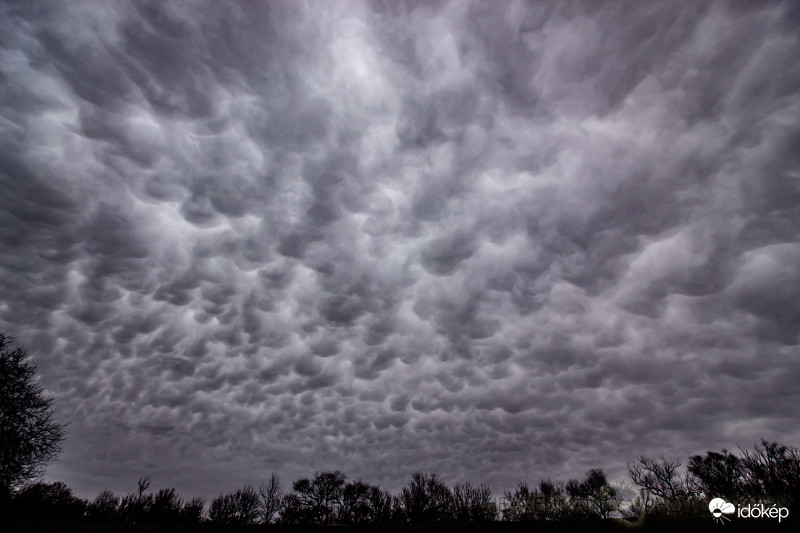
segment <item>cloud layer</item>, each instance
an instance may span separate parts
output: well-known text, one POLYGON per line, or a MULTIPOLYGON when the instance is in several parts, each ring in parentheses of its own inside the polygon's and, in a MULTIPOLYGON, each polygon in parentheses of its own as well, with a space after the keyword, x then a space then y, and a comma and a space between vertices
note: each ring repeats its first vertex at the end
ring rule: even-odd
POLYGON ((64 453, 49 472, 89 497, 104 488, 131 491, 138 475, 204 497, 280 471, 287 480, 332 467, 397 490, 414 470, 437 471, 449 482, 471 479, 506 489, 522 478, 576 476, 596 465, 618 475, 637 454, 678 456, 770 438, 798 444, 800 357, 800 14, 796 3, 664 3, 308 2, 207 2, 4 2, 0 8, 2 91, 0 231, 0 327, 16 335, 34 357, 70 434, 64 453))

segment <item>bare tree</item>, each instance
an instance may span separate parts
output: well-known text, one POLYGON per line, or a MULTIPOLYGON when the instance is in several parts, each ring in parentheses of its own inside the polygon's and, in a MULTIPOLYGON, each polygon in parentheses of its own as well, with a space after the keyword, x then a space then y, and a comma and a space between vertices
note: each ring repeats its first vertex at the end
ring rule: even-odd
POLYGON ((524 522, 532 521, 536 519, 536 508, 535 491, 531 491, 527 482, 521 481, 513 492, 505 491, 504 496, 505 504, 502 510, 503 521, 524 522))
POLYGON ((682 463, 664 458, 657 460, 640 456, 635 463, 628 464, 629 473, 634 484, 642 489, 642 495, 641 502, 646 502, 644 509, 646 513, 669 514, 682 514, 690 510, 687 502, 697 496, 697 482, 691 472, 681 476, 679 469, 682 463))
POLYGON ((436 474, 413 473, 411 482, 402 490, 399 498, 406 517, 410 522, 431 522, 453 519, 453 496, 447 485, 440 480, 436 474))
POLYGON ((781 502, 786 505, 791 505, 796 509, 800 501, 800 450, 774 442, 769 442, 762 439, 760 445, 756 444, 753 451, 742 450, 743 455, 741 461, 744 479, 744 490, 750 499, 771 502, 781 502))
POLYGON ((225 493, 213 498, 209 508, 209 513, 208 518, 212 523, 222 525, 231 525, 238 524, 237 505, 235 494, 231 493, 225 493))
POLYGON ((336 520, 341 523, 348 524, 385 523, 391 519, 392 509, 392 498, 391 494, 377 486, 359 480, 346 483, 342 490, 340 504, 336 520))
POLYGON ((351 524, 367 523, 371 522, 371 508, 370 493, 372 486, 362 481, 358 480, 346 484, 342 491, 341 503, 338 515, 338 522, 342 523, 351 524))
POLYGON ((282 524, 305 524, 314 523, 316 519, 312 514, 312 510, 305 505, 295 493, 286 493, 282 500, 279 515, 279 522, 282 524))
POLYGON ((704 457, 699 455, 691 457, 688 469, 693 475, 697 492, 701 493, 707 498, 721 497, 735 501, 757 501, 768 503, 796 504, 800 498, 800 450, 762 439, 760 444, 755 444, 754 450, 745 450, 740 448, 741 456, 737 456, 724 449, 720 452, 707 451, 704 457))
POLYGON ((331 523, 337 518, 342 503, 343 489, 345 485, 346 476, 339 470, 317 473, 312 480, 303 478, 294 482, 293 487, 294 491, 293 498, 287 502, 290 506, 284 509, 295 516, 294 520, 302 522, 331 523))
POLYGON ((680 476, 678 469, 682 466, 680 462, 663 458, 656 460, 641 456, 635 462, 627 466, 634 484, 660 498, 667 500, 676 498, 686 495, 690 490, 689 478, 680 476))
POLYGON ((566 488, 563 481, 553 481, 549 479, 545 480, 541 480, 539 486, 537 493, 539 503, 535 509, 537 516, 545 520, 558 520, 565 517, 568 508, 566 488))
POLYGON ((262 483, 259 489, 261 512, 262 519, 265 524, 269 524, 274 522, 282 506, 284 495, 284 488, 277 473, 273 472, 267 482, 262 483))
POLYGON ((60 452, 65 427, 54 420, 52 408, 54 398, 45 394, 43 387, 35 380, 37 366, 28 356, 24 348, 14 345, 14 338, 4 333, 0 333, 0 492, 7 494, 42 475, 48 462, 60 452))
POLYGON ((238 523, 243 524, 254 524, 259 521, 261 504, 259 494, 253 486, 248 484, 241 489, 237 490, 235 494, 238 510, 238 523))
POLYGON ((476 487, 469 482, 454 485, 452 493, 455 519, 462 522, 485 522, 495 520, 497 513, 497 509, 496 505, 492 500, 492 492, 488 485, 482 484, 476 487))
POLYGON ((371 486, 369 493, 369 501, 371 516, 369 521, 373 523, 386 523, 390 521, 397 506, 397 500, 388 491, 381 489, 377 486, 371 486))
POLYGON ((137 497, 142 500, 145 496, 145 492, 150 486, 152 482, 151 477, 147 476, 143 476, 138 479, 137 484, 137 497))

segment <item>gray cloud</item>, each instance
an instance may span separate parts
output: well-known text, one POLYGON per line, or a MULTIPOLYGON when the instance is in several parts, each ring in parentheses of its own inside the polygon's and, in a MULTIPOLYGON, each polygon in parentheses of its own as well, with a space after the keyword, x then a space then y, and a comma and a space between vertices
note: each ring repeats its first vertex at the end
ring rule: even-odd
POLYGON ((488 481, 499 491, 525 478, 576 476, 598 465, 616 477, 637 454, 678 456, 770 438, 797 445, 800 320, 800 231, 798 7, 793 3, 590 3, 374 2, 332 3, 138 2, 124 5, 88 1, 63 4, 4 3, 0 8, 2 93, 0 229, 0 328, 15 334, 37 359, 45 386, 58 398, 57 415, 70 424, 65 451, 49 471, 88 497, 105 488, 126 492, 145 474, 188 495, 209 496, 278 471, 288 480, 334 467, 396 490, 414 470, 437 470, 449 481, 488 481))

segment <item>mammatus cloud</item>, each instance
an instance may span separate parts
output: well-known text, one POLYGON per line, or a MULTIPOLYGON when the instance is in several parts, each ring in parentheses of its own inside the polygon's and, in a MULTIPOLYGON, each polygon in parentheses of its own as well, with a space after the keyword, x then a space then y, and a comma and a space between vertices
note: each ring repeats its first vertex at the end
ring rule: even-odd
POLYGON ((525 478, 578 476, 589 467, 604 467, 614 477, 638 454, 686 456, 706 449, 750 444, 760 436, 797 444, 800 325, 800 63, 799 10, 793 2, 738 4, 703 2, 647 3, 385 2, 332 3, 138 2, 4 3, 1 8, 2 109, 0 327, 16 335, 35 357, 62 419, 70 423, 65 451, 50 472, 89 497, 104 488, 127 492, 140 474, 190 495, 209 495, 280 472, 289 479, 334 467, 394 490, 415 470, 439 471, 447 481, 487 481, 500 491, 525 478))

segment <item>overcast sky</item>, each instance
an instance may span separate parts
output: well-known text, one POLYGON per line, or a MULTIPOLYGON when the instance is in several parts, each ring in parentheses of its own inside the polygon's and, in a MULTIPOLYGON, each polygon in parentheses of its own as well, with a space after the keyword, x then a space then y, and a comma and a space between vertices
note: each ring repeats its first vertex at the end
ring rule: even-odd
POLYGON ((600 466, 615 480, 637 455, 685 457, 711 449, 749 447, 760 437, 798 446, 800 437, 800 8, 798 2, 396 2, 209 2, 1 2, 0 328, 16 336, 35 360, 69 438, 47 478, 64 481, 85 498, 103 489, 131 492, 142 474, 153 477, 153 488, 174 486, 186 497, 214 495, 280 473, 286 482, 333 468, 396 491, 417 471, 439 472, 446 482, 489 482, 497 493, 523 479, 575 477, 600 466))

